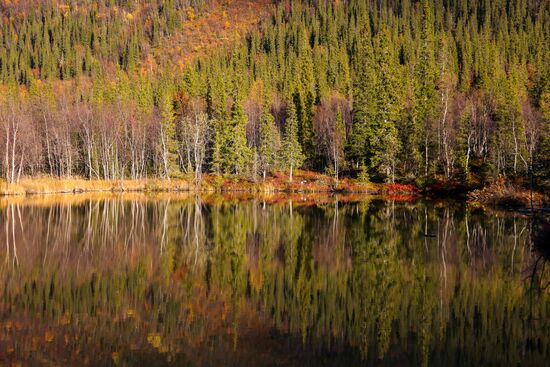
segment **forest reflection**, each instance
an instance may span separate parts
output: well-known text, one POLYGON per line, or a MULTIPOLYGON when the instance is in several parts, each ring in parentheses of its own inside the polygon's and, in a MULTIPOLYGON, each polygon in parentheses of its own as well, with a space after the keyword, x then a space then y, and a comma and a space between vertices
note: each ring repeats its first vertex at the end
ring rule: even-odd
POLYGON ((535 268, 537 284, 547 284, 550 278, 532 244, 537 226, 528 218, 490 214, 453 202, 400 202, 376 199, 353 201, 336 198, 303 204, 301 199, 267 202, 259 198, 247 200, 192 197, 111 196, 106 198, 34 203, 7 201, 0 205, 1 242, 0 251, 0 280, 3 285, 0 301, 0 364, 159 365, 372 365, 545 365, 550 358, 550 292, 543 287, 532 287, 535 268))

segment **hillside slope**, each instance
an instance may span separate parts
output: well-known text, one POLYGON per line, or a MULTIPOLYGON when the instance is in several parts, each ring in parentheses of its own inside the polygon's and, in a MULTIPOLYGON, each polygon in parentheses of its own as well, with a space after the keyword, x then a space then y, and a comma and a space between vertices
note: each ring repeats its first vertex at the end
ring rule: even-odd
POLYGON ((206 55, 210 50, 235 43, 240 40, 273 10, 272 2, 268 0, 226 0, 214 2, 201 16, 186 22, 182 26, 177 32, 160 40, 159 45, 153 48, 143 64, 149 68, 153 62, 164 67, 172 67, 182 70, 189 62, 197 57, 206 55))
POLYGON ((197 55, 199 51, 219 46, 239 38, 269 10, 268 1, 232 0, 156 0, 143 2, 129 1, 84 0, 62 3, 52 0, 28 1, 0 0, 0 82, 9 83, 29 84, 33 79, 55 79, 66 80, 83 76, 89 76, 118 68, 131 72, 140 64, 152 69, 153 64, 160 62, 164 65, 172 64, 181 66, 197 55))

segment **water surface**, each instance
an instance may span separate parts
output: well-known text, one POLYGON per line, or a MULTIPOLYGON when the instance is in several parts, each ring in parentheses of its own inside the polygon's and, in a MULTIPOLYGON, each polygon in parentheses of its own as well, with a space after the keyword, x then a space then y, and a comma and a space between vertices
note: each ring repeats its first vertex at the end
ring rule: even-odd
POLYGON ((40 366, 44 365, 195 366, 300 366, 304 365, 471 366, 544 366, 550 359, 550 293, 546 289, 550 272, 531 242, 538 224, 529 218, 485 212, 468 208, 463 203, 369 199, 292 197, 273 199, 135 195, 91 197, 77 195, 67 199, 41 198, 0 202, 0 365, 40 366))

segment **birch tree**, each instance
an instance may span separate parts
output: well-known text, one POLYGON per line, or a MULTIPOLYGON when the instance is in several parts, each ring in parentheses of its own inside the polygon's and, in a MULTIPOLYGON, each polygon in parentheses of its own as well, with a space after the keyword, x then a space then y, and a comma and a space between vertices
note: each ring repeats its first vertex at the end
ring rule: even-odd
POLYGON ((211 133, 210 122, 206 113, 199 111, 194 111, 189 115, 182 117, 180 123, 181 133, 180 160, 184 169, 188 173, 193 173, 195 182, 200 183, 202 176, 203 166, 206 156, 206 148, 209 143, 211 133))

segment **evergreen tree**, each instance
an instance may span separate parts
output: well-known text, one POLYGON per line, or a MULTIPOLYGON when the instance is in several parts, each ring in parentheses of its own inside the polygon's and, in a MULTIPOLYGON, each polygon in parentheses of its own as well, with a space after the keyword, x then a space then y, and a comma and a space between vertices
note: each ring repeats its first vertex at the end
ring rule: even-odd
POLYGON ((289 103, 290 107, 287 113, 287 117, 285 123, 285 132, 282 147, 281 157, 284 159, 284 165, 289 168, 289 179, 292 183, 294 170, 301 167, 305 159, 301 146, 298 140, 298 124, 296 110, 293 103, 289 103))
POLYGON ((266 178, 266 174, 274 168, 277 160, 277 154, 280 144, 280 136, 273 117, 270 112, 267 104, 264 104, 260 121, 260 139, 258 152, 260 163, 260 167, 264 179, 266 178))
POLYGON ((223 147, 225 142, 224 138, 225 134, 224 133, 223 126, 220 121, 213 121, 213 135, 211 153, 210 162, 210 170, 212 173, 219 174, 222 172, 223 165, 224 163, 222 155, 224 151, 223 147))
POLYGON ((224 153, 222 156, 226 173, 232 173, 237 175, 241 175, 245 173, 252 158, 252 152, 247 143, 246 134, 246 127, 248 120, 243 110, 242 105, 237 93, 235 93, 229 123, 227 127, 227 132, 224 153))
POLYGON ((353 62, 354 75, 353 88, 353 124, 351 128, 349 143, 347 148, 349 159, 354 163, 356 168, 364 164, 370 165, 368 153, 370 139, 369 126, 375 115, 376 111, 376 80, 374 59, 374 55, 371 42, 370 28, 368 24, 368 20, 364 19, 362 23, 363 25, 357 39, 355 40, 356 56, 353 62))
POLYGON ((386 178, 395 181, 395 172, 396 158, 400 148, 400 142, 398 138, 397 130, 396 126, 401 116, 402 101, 401 98, 401 87, 399 84, 399 72, 396 58, 392 51, 388 38, 388 31, 383 30, 379 38, 377 68, 379 72, 377 90, 377 112, 374 119, 368 128, 370 147, 369 153, 371 166, 386 178))
POLYGON ((547 181, 550 180, 550 84, 547 84, 546 88, 542 92, 540 98, 540 103, 542 115, 542 120, 540 148, 536 161, 537 165, 535 168, 540 178, 547 181))
MULTIPOLYGON (((429 173, 429 168, 431 144, 432 125, 433 113, 435 101, 435 69, 435 44, 431 6, 429 0, 423 0, 422 5, 422 24, 420 40, 420 55, 416 69, 416 83, 415 104, 416 110, 414 114, 414 130, 416 131, 409 143, 413 147, 422 147, 424 159, 423 161, 424 171, 423 173, 426 179, 429 173)), ((421 153, 413 150, 412 157, 420 163, 419 158, 421 153)))
POLYGON ((294 95, 294 99, 298 121, 299 133, 299 140, 306 158, 311 160, 314 155, 313 137, 314 137, 313 125, 314 105, 315 100, 314 85, 312 54, 311 48, 308 39, 307 35, 304 31, 301 36, 299 47, 299 70, 300 80, 294 95))

